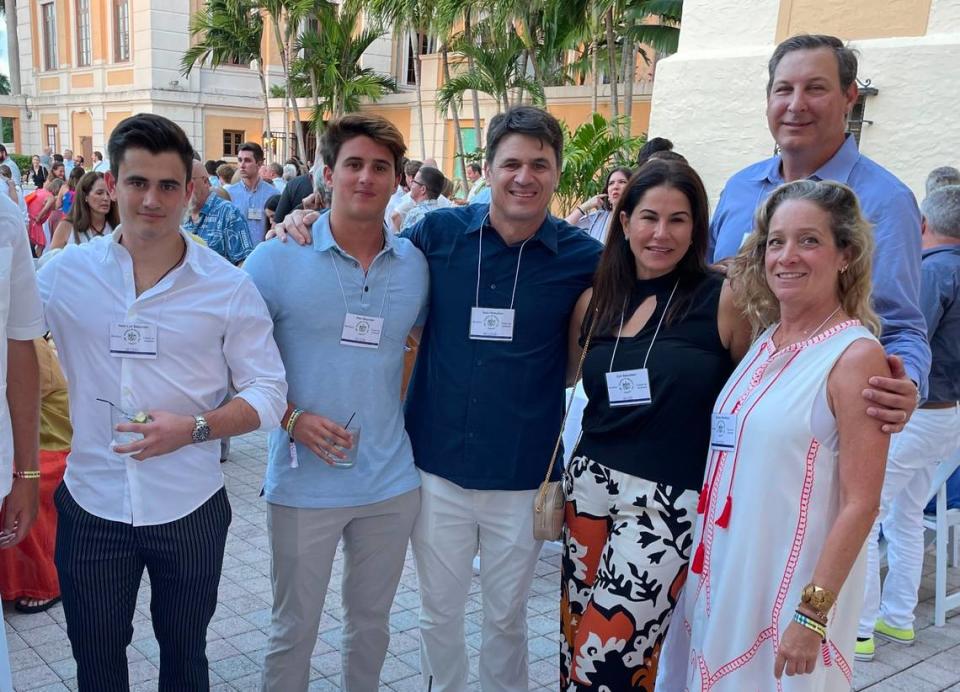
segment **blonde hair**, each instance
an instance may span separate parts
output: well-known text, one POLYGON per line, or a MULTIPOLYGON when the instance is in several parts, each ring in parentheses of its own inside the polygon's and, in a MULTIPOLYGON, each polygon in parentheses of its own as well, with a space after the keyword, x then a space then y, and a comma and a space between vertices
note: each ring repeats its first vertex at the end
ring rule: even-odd
POLYGON ((836 247, 847 254, 848 260, 845 271, 838 273, 837 290, 842 309, 850 316, 857 319, 875 335, 880 334, 880 320, 871 305, 872 282, 871 278, 874 243, 871 224, 864 218, 855 193, 848 186, 832 181, 801 180, 782 185, 775 190, 757 211, 753 230, 734 259, 729 275, 739 305, 757 333, 780 319, 780 304, 766 281, 765 257, 770 221, 777 210, 785 201, 802 200, 812 202, 830 215, 830 225, 836 247))

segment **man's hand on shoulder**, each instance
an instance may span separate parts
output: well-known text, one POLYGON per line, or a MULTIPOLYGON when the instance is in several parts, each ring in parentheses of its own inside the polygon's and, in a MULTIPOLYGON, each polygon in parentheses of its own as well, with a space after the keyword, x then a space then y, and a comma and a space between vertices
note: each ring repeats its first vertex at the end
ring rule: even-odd
POLYGON ((287 238, 291 238, 299 244, 304 245, 312 243, 312 234, 311 229, 313 224, 319 217, 319 213, 315 211, 294 210, 284 218, 281 223, 270 230, 264 239, 278 238, 281 242, 286 242, 287 238))
POLYGON ((880 422, 882 431, 891 434, 902 431, 919 403, 917 385, 907 376, 901 357, 889 354, 887 361, 891 371, 891 377, 874 376, 869 379, 870 388, 863 389, 863 396, 870 404, 867 409, 867 414, 880 422))

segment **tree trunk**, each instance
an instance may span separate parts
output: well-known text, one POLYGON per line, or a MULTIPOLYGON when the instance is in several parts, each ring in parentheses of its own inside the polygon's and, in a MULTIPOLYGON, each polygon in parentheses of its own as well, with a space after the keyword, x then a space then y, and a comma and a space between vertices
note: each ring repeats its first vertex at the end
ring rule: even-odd
POLYGON ((625 38, 624 52, 626 67, 624 74, 625 78, 624 93, 624 114, 626 118, 625 129, 625 135, 630 136, 632 129, 632 116, 634 85, 636 78, 636 59, 637 55, 636 46, 631 39, 625 38))
MULTIPOLYGON (((520 70, 521 79, 526 76, 529 58, 529 53, 525 49, 522 54, 520 70)), ((518 88, 515 105, 522 105, 524 97, 524 89, 522 85, 518 88)))
MULTIPOLYGON (((611 120, 616 121, 619 115, 619 111, 617 81, 617 72, 615 42, 613 27, 613 9, 609 8, 605 14, 604 19, 607 48, 610 91, 611 115, 611 120)), ((618 130, 615 124, 613 129, 618 130)))
POLYGON ((410 39, 413 49, 414 67, 416 87, 417 107, 419 122, 419 137, 421 149, 421 158, 427 158, 427 153, 425 143, 424 121, 422 95, 420 52, 421 46, 421 39, 418 31, 413 30, 410 39))
POLYGON ((595 114, 598 109, 599 62, 598 59, 598 43, 595 39, 592 43, 592 100, 592 110, 595 114))
MULTIPOLYGON (((284 75, 286 88, 286 101, 292 103, 296 119, 295 140, 300 156, 305 157, 305 148, 302 141, 302 132, 299 108, 293 96, 293 90, 289 70, 288 55, 289 47, 284 46, 284 38, 280 28, 281 17, 273 17, 272 22, 279 55, 281 59, 281 64, 284 75)), ((289 158, 289 139, 288 135, 285 139, 285 150, 284 159, 289 158)), ((289 126, 289 116, 285 114, 285 131, 289 126)))
MULTIPOLYGON (((465 185, 467 180, 466 173, 466 168, 465 155, 461 126, 456 99, 452 99, 450 104, 450 108, 454 123, 456 147, 459 158, 462 179, 465 185)), ((445 41, 442 46, 441 56, 443 73, 445 81, 449 82, 450 78, 450 74, 447 43, 445 41)))
POLYGON ((302 118, 299 109, 299 105, 293 90, 293 85, 289 70, 292 56, 289 51, 292 51, 292 36, 288 41, 288 46, 285 51, 284 70, 287 83, 287 90, 288 96, 291 100, 296 121, 296 140, 298 149, 297 156, 303 159, 306 159, 306 148, 303 136, 302 118))
MULTIPOLYGON (((5 4, 6 26, 9 72, 10 94, 18 97, 21 93, 21 82, 19 48, 17 29, 17 0, 7 0, 5 4)), ((23 149, 23 142, 16 142, 18 149, 23 149)), ((34 46, 34 50, 39 50, 39 46, 34 46)))
MULTIPOLYGON (((266 135, 272 136, 270 120, 269 97, 269 91, 267 85, 265 74, 266 69, 263 61, 261 58, 258 62, 258 76, 260 81, 264 105, 265 126, 264 131, 266 135)), ((267 150, 268 156, 268 161, 272 161, 272 147, 267 150)))
MULTIPOLYGON (((475 146, 479 146, 481 134, 480 121, 479 95, 477 90, 471 90, 475 138, 475 146)), ((464 19, 464 32, 465 40, 472 45, 473 39, 470 8, 468 7, 465 12, 464 19)), ((474 69, 474 62, 472 58, 468 56, 467 60, 468 64, 468 69, 472 72, 474 69)))

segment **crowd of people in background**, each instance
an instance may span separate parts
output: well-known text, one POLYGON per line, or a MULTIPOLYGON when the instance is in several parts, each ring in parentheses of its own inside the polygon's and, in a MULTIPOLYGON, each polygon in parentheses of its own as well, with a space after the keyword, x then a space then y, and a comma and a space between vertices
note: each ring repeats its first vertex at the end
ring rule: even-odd
MULTIPOLYGON (((960 448, 960 172, 948 166, 931 171, 921 205, 896 175, 862 154, 844 125, 857 97, 857 56, 835 37, 802 35, 782 41, 769 60, 766 117, 778 153, 731 176, 712 215, 701 176, 667 138, 651 137, 634 163, 605 170, 600 191, 557 217, 550 210, 563 161, 563 132, 553 115, 532 106, 516 106, 488 121, 484 164, 471 163, 459 188, 433 159, 409 160, 401 133, 383 117, 357 113, 327 123, 315 162, 268 162, 259 143, 242 143, 235 162, 200 160, 180 126, 148 113, 121 121, 88 171, 83 156, 45 150, 21 173, 0 144, 0 311, 6 396, 0 404, 0 490, 5 495, 0 558, 0 594, 24 614, 63 604, 80 690, 127 690, 126 649, 141 576, 149 572, 162 689, 208 689, 205 633, 214 610, 231 512, 221 470, 230 437, 259 429, 269 433, 265 484, 274 596, 262 689, 304 691, 338 546, 343 546, 343 688, 376 691, 389 640, 389 616, 410 542, 420 583, 420 660, 424 684, 439 692, 461 692, 469 679, 464 610, 478 554, 483 618, 478 676, 483 691, 527 689, 526 604, 543 540, 535 527, 540 483, 561 483, 560 690, 849 690, 854 663, 875 657, 875 636, 911 645, 924 548, 922 523, 935 467, 960 448), (551 461, 568 426, 574 428, 563 469, 551 461), (567 418, 573 402, 579 384, 587 400, 582 416, 567 418), (887 540, 888 576, 880 580, 879 537, 887 540)), ((6 676, 0 627, 0 689, 6 676)))

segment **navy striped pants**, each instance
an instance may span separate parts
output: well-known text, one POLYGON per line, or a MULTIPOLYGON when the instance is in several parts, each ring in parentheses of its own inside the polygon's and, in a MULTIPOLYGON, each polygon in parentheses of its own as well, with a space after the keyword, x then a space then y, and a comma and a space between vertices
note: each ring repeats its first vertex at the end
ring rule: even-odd
POLYGON ((77 667, 79 692, 125 692, 129 689, 126 650, 133 636, 132 620, 144 567, 150 576, 152 624, 160 649, 160 691, 209 690, 208 664, 205 652, 207 627, 217 605, 217 593, 231 511, 224 487, 188 516, 169 523, 147 526, 135 526, 98 517, 81 509, 62 482, 55 494, 58 520, 55 554, 68 633, 77 667))

